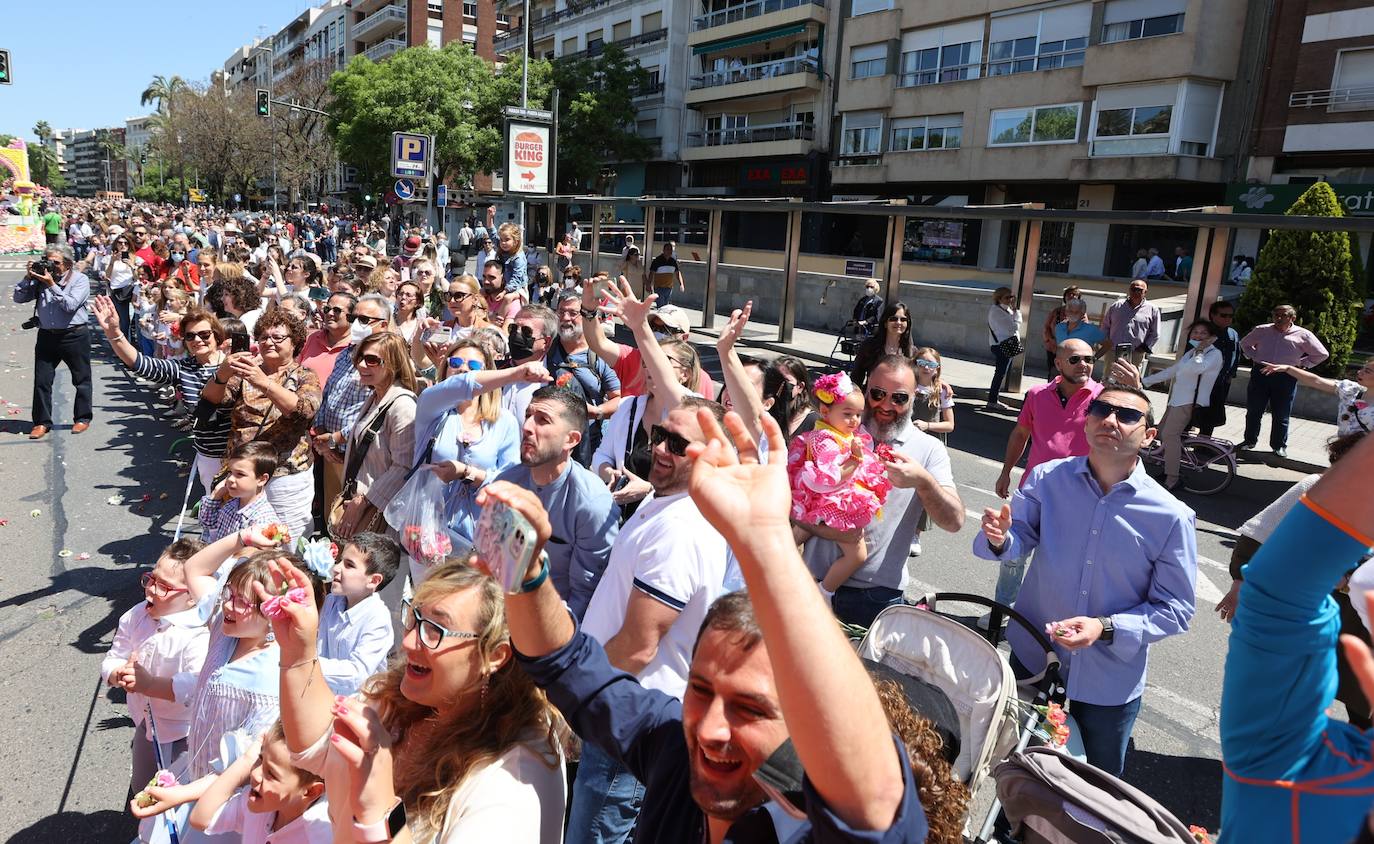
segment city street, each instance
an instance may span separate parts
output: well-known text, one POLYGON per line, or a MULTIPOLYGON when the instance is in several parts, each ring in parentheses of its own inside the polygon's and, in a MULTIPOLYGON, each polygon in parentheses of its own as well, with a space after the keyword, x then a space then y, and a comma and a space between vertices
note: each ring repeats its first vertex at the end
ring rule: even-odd
MULTIPOLYGON (((134 382, 109 354, 103 341, 95 344, 96 419, 89 433, 70 434, 72 389, 65 369, 58 372, 56 430, 43 442, 28 442, 33 334, 17 328, 29 311, 5 299, 0 308, 0 394, 5 410, 0 422, 0 540, 12 553, 0 577, 0 707, 10 715, 4 728, 10 774, 0 784, 0 803, 9 807, 0 837, 9 842, 127 841, 134 831, 124 807, 130 727, 121 695, 110 692, 97 669, 120 613, 142 597, 137 577, 171 538, 184 485, 189 445, 162 422, 153 391, 134 382)), ((1293 472, 1247 463, 1239 480, 1219 499, 1184 498, 1198 513, 1199 574, 1198 611, 1190 633, 1157 646, 1126 775, 1188 822, 1217 828, 1221 781, 1217 721, 1227 629, 1212 610, 1229 583, 1225 566, 1234 529, 1300 476, 1293 472)), ((923 556, 911 559, 912 592, 939 590, 992 594, 996 568, 970 554, 981 508, 999 503, 992 491, 1012 416, 988 416, 961 402, 951 443, 954 469, 969 517, 960 534, 926 533, 923 556)), ((0 262, 0 287, 8 292, 19 277, 17 262, 0 262)))

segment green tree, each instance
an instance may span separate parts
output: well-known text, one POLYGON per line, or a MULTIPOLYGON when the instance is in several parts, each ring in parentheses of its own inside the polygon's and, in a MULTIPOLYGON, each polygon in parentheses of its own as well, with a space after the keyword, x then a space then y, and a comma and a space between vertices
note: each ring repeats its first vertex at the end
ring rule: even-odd
POLYGON ((59 192, 65 188, 65 180, 60 171, 60 164, 53 149, 43 144, 27 145, 27 151, 30 175, 33 181, 49 188, 55 192, 59 192))
MULTIPOLYGON (((1275 306, 1288 303, 1297 309, 1299 325, 1313 332, 1331 352, 1331 358, 1318 370, 1336 376, 1342 373, 1355 339, 1362 302, 1357 293, 1351 271, 1351 251, 1348 233, 1340 231, 1323 232, 1273 229, 1258 257, 1258 265, 1243 295, 1237 315, 1237 322, 1246 329, 1271 321, 1269 316, 1275 306)), ((1285 213, 1291 216, 1345 217, 1333 189, 1326 183, 1317 181, 1285 213)))
POLYGON ((575 192, 597 188, 607 164, 646 160, 652 153, 652 143, 637 134, 637 112, 633 98, 649 84, 649 74, 620 47, 609 44, 597 58, 559 59, 553 63, 553 83, 559 92, 559 137, 576 141, 557 144, 559 191, 575 192))
MULTIPOLYGON (((341 159, 357 167, 364 192, 380 192, 390 180, 389 156, 392 132, 412 132, 436 136, 435 159, 440 179, 467 182, 475 172, 497 170, 503 149, 501 107, 519 103, 521 60, 513 57, 499 72, 461 43, 453 42, 437 50, 423 45, 402 50, 379 64, 359 55, 330 79, 331 117, 327 127, 341 159)), ((541 60, 530 64, 530 106, 537 107, 546 102, 550 88, 548 63, 541 60)))
POLYGON ((44 120, 39 120, 33 128, 33 132, 40 142, 46 143, 48 139, 52 137, 53 133, 50 124, 44 120))
POLYGON ((155 75, 153 79, 141 94, 140 99, 140 104, 145 106, 155 102, 158 113, 164 113, 169 111, 172 100, 179 94, 189 90, 189 86, 184 79, 177 75, 166 77, 162 75, 155 75))

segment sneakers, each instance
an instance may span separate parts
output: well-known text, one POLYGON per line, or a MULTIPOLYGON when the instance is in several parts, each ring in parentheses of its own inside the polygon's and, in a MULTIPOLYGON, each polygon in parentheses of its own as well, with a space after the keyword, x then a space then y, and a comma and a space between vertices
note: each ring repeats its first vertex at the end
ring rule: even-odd
POLYGON ((1247 451, 1252 450, 1256 447, 1257 443, 1256 441, 1247 441, 1249 440, 1243 442, 1238 446, 1238 450, 1247 451))
POLYGON ((922 552, 921 549, 921 543, 918 541, 913 541, 909 550, 909 556, 920 556, 922 552))
POLYGON ((1282 447, 1275 448, 1273 451, 1274 456, 1280 459, 1287 459, 1287 454, 1286 447, 1282 447))

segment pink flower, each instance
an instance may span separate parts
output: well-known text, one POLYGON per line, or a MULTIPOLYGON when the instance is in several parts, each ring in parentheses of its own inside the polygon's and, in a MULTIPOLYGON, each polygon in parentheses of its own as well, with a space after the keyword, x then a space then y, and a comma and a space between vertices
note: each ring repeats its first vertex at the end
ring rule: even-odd
POLYGON ((288 590, 284 595, 271 597, 262 603, 261 610, 263 615, 271 619, 281 619, 286 613, 286 604, 293 603, 304 605, 308 599, 307 591, 299 586, 288 590))
POLYGON ((161 788, 170 788, 179 785, 175 776, 171 771, 163 769, 157 772, 150 785, 154 785, 161 788))

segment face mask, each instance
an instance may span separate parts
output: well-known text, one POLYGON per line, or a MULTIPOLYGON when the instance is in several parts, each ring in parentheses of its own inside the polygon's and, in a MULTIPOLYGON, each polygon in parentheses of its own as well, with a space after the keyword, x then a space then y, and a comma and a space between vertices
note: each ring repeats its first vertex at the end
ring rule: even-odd
POLYGON ((508 329, 508 350, 510 358, 514 360, 520 360, 531 357, 534 352, 535 341, 522 330, 523 326, 511 325, 508 329))
POLYGON ((238 239, 236 236, 230 235, 225 235, 224 240, 227 245, 235 245, 238 239))
POLYGON ((356 345, 371 335, 371 328, 359 322, 351 323, 349 337, 350 345, 356 345))
POLYGON ((1201 342, 1196 339, 1189 339, 1188 344, 1190 348, 1197 348, 1201 342))
POLYGON ((182 252, 174 252, 170 254, 170 259, 172 263, 179 263, 185 259, 186 255, 182 252))

